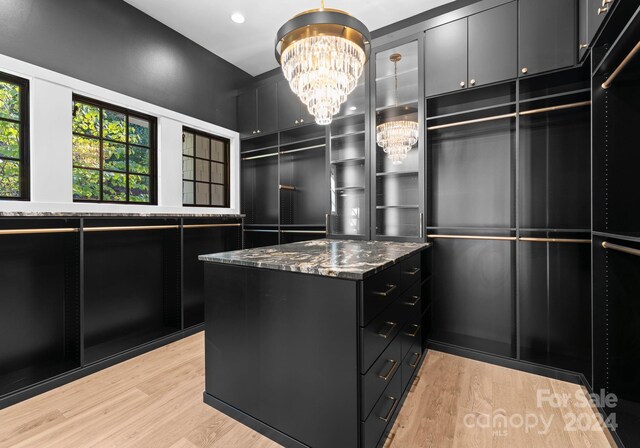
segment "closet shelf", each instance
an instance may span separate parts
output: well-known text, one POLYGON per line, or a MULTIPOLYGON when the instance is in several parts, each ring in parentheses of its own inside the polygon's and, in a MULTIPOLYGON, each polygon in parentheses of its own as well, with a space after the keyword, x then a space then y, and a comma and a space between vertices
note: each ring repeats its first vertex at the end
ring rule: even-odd
POLYGON ((390 205, 388 206, 376 206, 376 209, 380 210, 389 209, 419 209, 419 205, 390 205))
POLYGON ((419 175, 419 171, 400 171, 396 172, 377 172, 376 175, 377 177, 392 176, 412 176, 419 175))
POLYGON ((360 164, 365 161, 365 157, 357 157, 356 158, 340 159, 329 162, 333 165, 346 164, 360 164))
POLYGON ((454 112, 446 114, 436 115, 427 117, 426 121, 430 121, 439 119, 448 118, 480 112, 501 108, 512 107, 516 105, 516 101, 510 101, 512 102, 503 103, 495 105, 487 106, 471 109, 466 110, 458 112, 454 112))
POLYGON ((361 135, 365 134, 365 131, 363 129, 362 131, 358 131, 354 132, 340 134, 334 135, 331 136, 331 139, 338 139, 353 136, 361 135))

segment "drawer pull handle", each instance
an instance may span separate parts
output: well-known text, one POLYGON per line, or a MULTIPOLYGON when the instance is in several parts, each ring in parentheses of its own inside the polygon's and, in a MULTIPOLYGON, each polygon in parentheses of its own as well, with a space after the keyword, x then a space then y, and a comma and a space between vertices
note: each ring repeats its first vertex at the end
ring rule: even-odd
POLYGON ((381 419, 383 422, 387 423, 390 419, 394 412, 399 402, 397 398, 391 396, 387 396, 388 399, 392 401, 392 405, 389 411, 385 417, 380 416, 377 418, 381 419))
POLYGON ((415 327, 415 329, 412 333, 408 332, 404 333, 408 336, 412 337, 416 337, 418 333, 420 330, 421 326, 417 324, 412 324, 411 326, 415 327))
POLYGON ((405 274, 413 276, 420 272, 421 269, 418 267, 416 267, 409 271, 405 271, 405 274))
POLYGON ((385 339, 387 339, 391 334, 397 325, 397 323, 387 321, 389 322, 385 322, 385 325, 388 326, 388 330, 386 333, 380 332, 377 334, 381 337, 385 339))
POLYGON ((414 353, 414 354, 416 357, 416 359, 414 363, 413 364, 409 364, 410 367, 414 369, 416 368, 422 356, 422 353, 414 353))
POLYGON ((385 381, 388 381, 393 375, 397 369, 399 365, 397 361, 390 359, 387 361, 392 364, 388 372, 384 375, 379 375, 379 378, 385 381))
POLYGON ((413 299, 413 301, 409 300, 404 303, 411 306, 415 306, 420 302, 421 298, 420 296, 415 295, 410 297, 410 299, 413 299))
POLYGON ((387 291, 381 292, 376 292, 373 294, 378 295, 385 297, 390 295, 397 287, 397 285, 391 284, 390 284, 385 285, 389 288, 387 291))

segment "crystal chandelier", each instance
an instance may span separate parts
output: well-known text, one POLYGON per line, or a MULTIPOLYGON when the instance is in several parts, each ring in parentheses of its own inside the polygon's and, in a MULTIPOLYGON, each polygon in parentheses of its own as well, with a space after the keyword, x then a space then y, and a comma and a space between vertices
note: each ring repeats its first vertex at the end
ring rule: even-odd
POLYGON ((276 42, 276 57, 292 90, 307 107, 309 111, 315 118, 316 124, 325 125, 331 123, 333 116, 338 113, 341 106, 356 86, 365 66, 369 49, 370 34, 365 25, 344 11, 332 9, 325 9, 323 0, 321 8, 303 12, 284 24, 277 33, 276 42))
MULTIPOLYGON (((400 165, 406 157, 408 153, 417 142, 419 134, 419 127, 417 121, 406 119, 400 119, 383 123, 376 127, 376 142, 388 156, 394 165, 400 165)), ((398 97, 397 64, 402 58, 399 53, 393 53, 389 58, 394 64, 395 98, 395 109, 398 110, 398 97)))

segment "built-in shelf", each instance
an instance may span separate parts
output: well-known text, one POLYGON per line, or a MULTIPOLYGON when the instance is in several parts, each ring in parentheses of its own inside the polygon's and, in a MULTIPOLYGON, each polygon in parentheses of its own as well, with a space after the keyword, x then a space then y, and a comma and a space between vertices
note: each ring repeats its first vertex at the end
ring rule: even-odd
POLYGON ((380 172, 376 173, 377 178, 378 177, 391 176, 415 176, 419 175, 419 171, 400 171, 396 172, 380 172))
POLYGON ((244 227, 247 228, 255 228, 274 227, 278 227, 278 224, 259 224, 253 223, 251 224, 245 224, 244 227))
POLYGON ((502 103, 494 105, 486 106, 477 108, 469 109, 462 111, 455 112, 427 117, 426 120, 429 121, 447 118, 476 113, 485 111, 489 111, 495 109, 513 107, 517 104, 514 100, 513 102, 502 103))
POLYGON ((358 131, 347 133, 340 134, 331 136, 331 139, 337 139, 349 137, 358 135, 362 135, 366 133, 365 132, 363 129, 362 131, 358 131))
POLYGON ((267 151, 269 150, 278 149, 278 145, 271 145, 269 146, 263 147, 255 149, 247 150, 241 150, 241 154, 243 155, 248 154, 259 152, 267 151))
POLYGON ((301 139, 289 142, 283 143, 280 144, 280 148, 285 148, 291 146, 308 142, 315 141, 325 140, 325 136, 316 136, 314 137, 301 139))
POLYGON ((346 186, 344 187, 337 187, 336 186, 335 191, 356 190, 364 190, 365 188, 366 187, 358 186, 346 186))
POLYGON ((334 165, 347 164, 351 164, 355 165, 364 163, 365 161, 365 157, 359 157, 355 158, 352 158, 336 160, 329 162, 334 165))
POLYGON ((376 209, 382 210, 387 209, 419 209, 419 205, 393 205, 391 206, 376 206, 376 209))

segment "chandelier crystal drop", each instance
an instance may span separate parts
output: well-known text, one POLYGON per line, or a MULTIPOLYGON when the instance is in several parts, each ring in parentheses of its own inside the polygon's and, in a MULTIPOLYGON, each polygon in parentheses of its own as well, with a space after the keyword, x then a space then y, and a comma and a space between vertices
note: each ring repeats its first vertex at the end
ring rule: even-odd
POLYGON ((306 106, 318 125, 330 124, 334 115, 338 113, 342 104, 346 101, 349 94, 355 89, 362 74, 367 60, 369 32, 363 24, 345 12, 333 9, 325 9, 323 4, 321 8, 301 13, 282 26, 276 37, 276 57, 281 65, 284 75, 293 91, 306 106))
MULTIPOLYGON (((406 158, 408 153, 417 142, 419 135, 419 129, 418 122, 405 119, 397 119, 397 120, 386 122, 381 124, 376 127, 376 141, 378 146, 380 146, 394 165, 400 165, 406 158)), ((398 94, 397 63, 401 60, 402 56, 398 53, 393 53, 390 57, 390 61, 394 63, 395 99, 395 109, 398 113, 402 111, 398 106, 398 94)))

